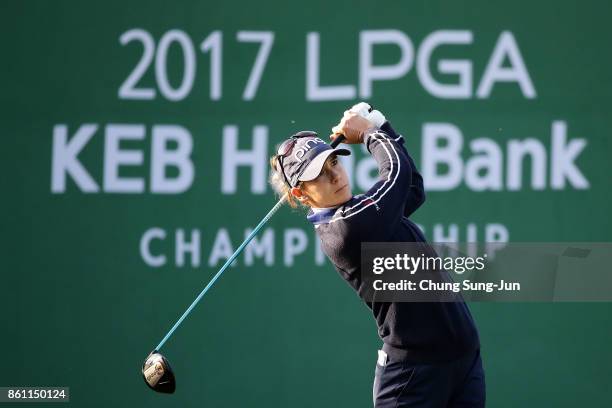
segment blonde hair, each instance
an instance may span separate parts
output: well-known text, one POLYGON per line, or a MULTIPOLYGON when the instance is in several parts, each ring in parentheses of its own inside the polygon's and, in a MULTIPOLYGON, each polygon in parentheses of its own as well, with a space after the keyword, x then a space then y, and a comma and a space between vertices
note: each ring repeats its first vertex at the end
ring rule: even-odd
MULTIPOLYGON (((286 194, 287 196, 287 202, 291 208, 298 208, 298 203, 305 207, 309 208, 309 206, 301 202, 294 197, 290 192, 291 188, 287 183, 284 176, 278 171, 278 157, 279 156, 275 155, 270 158, 270 164, 271 170, 269 178, 269 183, 273 189, 280 199, 286 194)), ((301 187, 301 181, 296 187, 301 187)))

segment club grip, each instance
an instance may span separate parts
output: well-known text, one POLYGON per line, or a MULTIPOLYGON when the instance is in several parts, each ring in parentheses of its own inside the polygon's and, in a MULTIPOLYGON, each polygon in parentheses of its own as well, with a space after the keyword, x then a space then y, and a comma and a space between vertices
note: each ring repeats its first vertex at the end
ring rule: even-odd
POLYGON ((345 136, 341 134, 337 137, 337 138, 332 141, 331 146, 332 148, 336 148, 344 139, 345 141, 345 136))

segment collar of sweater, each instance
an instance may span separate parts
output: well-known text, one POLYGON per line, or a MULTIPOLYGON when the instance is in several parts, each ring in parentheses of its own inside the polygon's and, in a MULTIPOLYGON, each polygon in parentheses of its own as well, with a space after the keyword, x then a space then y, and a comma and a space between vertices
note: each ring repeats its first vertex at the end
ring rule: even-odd
POLYGON ((316 225, 327 222, 332 218, 336 211, 337 207, 319 208, 311 207, 307 215, 307 220, 316 225))

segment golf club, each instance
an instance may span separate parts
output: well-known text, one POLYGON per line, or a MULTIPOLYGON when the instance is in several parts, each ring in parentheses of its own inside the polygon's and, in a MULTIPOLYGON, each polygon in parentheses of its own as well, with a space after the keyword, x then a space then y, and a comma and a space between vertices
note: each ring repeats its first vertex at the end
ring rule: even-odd
MULTIPOLYGON (((228 267, 237 257, 258 232, 284 203, 287 199, 287 193, 275 205, 261 221, 214 276, 155 348, 147 357, 142 367, 142 374, 147 386, 156 391, 162 393, 174 393, 176 386, 175 376, 168 361, 159 351, 169 338, 207 292, 228 267)), ((346 138, 343 135, 339 135, 330 145, 334 148, 346 138)))

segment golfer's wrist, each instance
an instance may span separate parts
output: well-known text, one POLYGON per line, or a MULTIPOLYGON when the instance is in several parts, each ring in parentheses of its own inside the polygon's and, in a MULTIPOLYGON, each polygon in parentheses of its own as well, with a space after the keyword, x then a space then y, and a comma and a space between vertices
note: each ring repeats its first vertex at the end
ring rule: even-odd
POLYGON ((380 130, 379 129, 378 127, 373 125, 364 130, 360 136, 361 140, 361 144, 362 143, 366 144, 367 142, 368 137, 372 134, 380 130))

